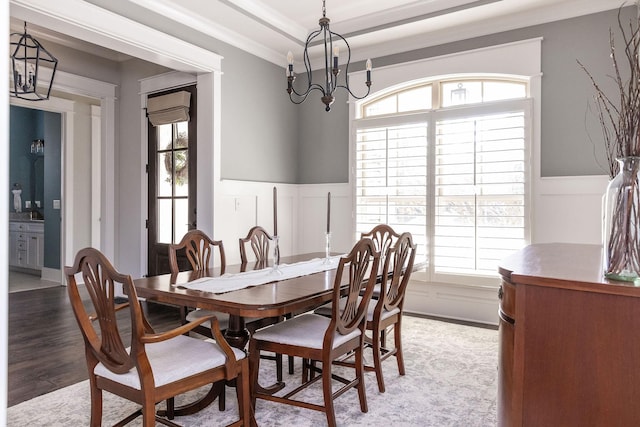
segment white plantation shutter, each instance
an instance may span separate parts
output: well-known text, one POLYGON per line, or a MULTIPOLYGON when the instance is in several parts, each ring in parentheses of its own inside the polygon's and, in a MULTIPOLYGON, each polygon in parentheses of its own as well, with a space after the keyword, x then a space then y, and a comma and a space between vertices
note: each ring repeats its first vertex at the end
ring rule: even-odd
POLYGON ((419 244, 418 256, 426 254, 427 186, 427 123, 361 129, 357 130, 356 159, 357 166, 356 191, 357 233, 367 232, 376 225, 382 223, 388 224, 400 232, 412 232, 414 240, 419 244))
POLYGON ((511 113, 490 114, 457 119, 445 119, 436 121, 435 162, 435 188, 434 269, 436 273, 495 273, 498 261, 525 244, 525 115, 523 110, 511 113))

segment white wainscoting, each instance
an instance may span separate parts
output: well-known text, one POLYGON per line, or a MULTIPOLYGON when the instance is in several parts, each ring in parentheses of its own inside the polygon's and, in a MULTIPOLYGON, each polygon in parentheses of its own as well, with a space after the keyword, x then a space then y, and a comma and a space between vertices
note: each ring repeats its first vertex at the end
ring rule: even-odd
POLYGON ((223 240, 228 264, 240 262, 238 242, 239 237, 244 237, 253 225, 262 225, 269 233, 273 233, 273 187, 277 187, 277 200, 278 232, 280 239, 280 250, 282 256, 300 253, 324 252, 325 244, 327 201, 327 192, 331 192, 331 214, 332 252, 347 252, 353 243, 350 190, 348 184, 296 185, 288 184, 222 180, 216 189, 214 219, 214 239, 223 240))
MULTIPOLYGON (((348 252, 356 238, 354 228, 352 193, 348 184, 295 185, 222 180, 216 196, 215 223, 215 238, 224 240, 229 264, 239 262, 238 238, 245 235, 251 226, 258 224, 263 226, 271 233, 273 229, 273 185, 278 188, 278 229, 281 240, 281 255, 324 251, 327 207, 327 192, 331 192, 331 216, 332 252, 348 252)), ((608 180, 608 176, 588 176, 584 177, 558 177, 537 179, 532 185, 532 243, 560 242, 596 244, 601 243, 601 202, 608 180)), ((495 286, 480 285, 476 286, 433 283, 413 279, 408 289, 405 309, 410 312, 497 325, 499 278, 496 274, 495 286)))

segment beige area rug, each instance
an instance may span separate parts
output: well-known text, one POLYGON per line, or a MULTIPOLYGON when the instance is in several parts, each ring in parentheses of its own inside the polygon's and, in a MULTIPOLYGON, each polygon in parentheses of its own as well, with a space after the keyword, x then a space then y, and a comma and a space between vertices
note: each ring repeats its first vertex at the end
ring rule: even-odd
MULTIPOLYGON (((443 426, 487 427, 496 425, 497 368, 498 334, 496 330, 472 327, 434 320, 405 316, 403 327, 406 375, 399 377, 395 358, 388 359, 384 364, 386 392, 379 394, 374 372, 367 373, 365 379, 369 412, 363 414, 359 408, 357 392, 353 389, 340 397, 334 402, 338 426, 443 426)), ((79 383, 16 405, 8 409, 8 426, 89 426, 90 405, 88 381, 79 383)), ((256 420, 259 426, 326 426, 324 413, 258 400, 256 411, 256 420)), ((227 411, 218 412, 217 402, 199 413, 188 417, 177 417, 174 421, 186 427, 225 425, 237 420, 237 407, 233 389, 227 389, 227 411)), ((112 425, 135 410, 138 406, 104 392, 103 415, 103 426, 112 425)), ((260 378, 263 385, 272 383, 275 378, 274 362, 262 361, 260 378)), ((286 391, 300 382, 300 361, 296 359, 296 373, 291 376, 285 372, 286 391)), ((321 384, 317 383, 307 391, 304 399, 321 403, 321 384)), ((204 391, 200 390, 184 397, 189 401, 204 391)), ((141 426, 141 417, 129 425, 141 426)), ((336 371, 347 368, 335 367, 336 371)))

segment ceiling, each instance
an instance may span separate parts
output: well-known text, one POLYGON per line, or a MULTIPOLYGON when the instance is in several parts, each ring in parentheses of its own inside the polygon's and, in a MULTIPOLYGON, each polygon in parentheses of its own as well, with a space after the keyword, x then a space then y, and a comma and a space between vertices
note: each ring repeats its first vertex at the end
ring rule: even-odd
MULTIPOLYGON (((623 0, 386 0, 382 1, 362 0, 326 0, 326 15, 331 21, 330 29, 347 38, 352 50, 352 61, 406 51, 587 14, 618 8, 623 0)), ((297 61, 301 61, 305 40, 310 32, 319 28, 318 20, 322 15, 322 0, 122 0, 118 1, 92 0, 87 2, 107 8, 112 12, 149 26, 154 26, 151 16, 156 13, 175 22, 177 34, 186 31, 216 38, 276 64, 284 65, 287 52, 292 51, 297 61)), ((68 35, 29 23, 29 32, 39 38, 118 61, 128 59, 128 55, 68 35)), ((11 30, 22 32, 23 21, 11 18, 11 30)), ((312 59, 322 56, 322 46, 315 46, 310 52, 312 59)))

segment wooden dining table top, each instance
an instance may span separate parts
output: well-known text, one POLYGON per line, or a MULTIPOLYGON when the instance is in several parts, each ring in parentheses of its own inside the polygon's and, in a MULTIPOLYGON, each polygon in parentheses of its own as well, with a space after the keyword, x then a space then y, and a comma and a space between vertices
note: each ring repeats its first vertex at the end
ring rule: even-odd
MULTIPOLYGON (((212 310, 227 313, 234 317, 247 318, 270 317, 282 316, 294 312, 319 306, 331 300, 336 273, 335 269, 284 280, 280 280, 275 272, 273 282, 222 293, 215 293, 185 288, 178 285, 204 277, 221 276, 220 268, 210 269, 211 270, 182 272, 177 275, 167 274, 136 279, 134 285, 139 296, 151 301, 212 310)), ((282 265, 324 257, 324 253, 310 253, 280 258, 282 265)), ((225 273, 234 273, 253 270, 255 264, 250 262, 242 269, 242 264, 226 266, 225 273)), ((337 268, 338 261, 334 259, 334 262, 337 268)))

